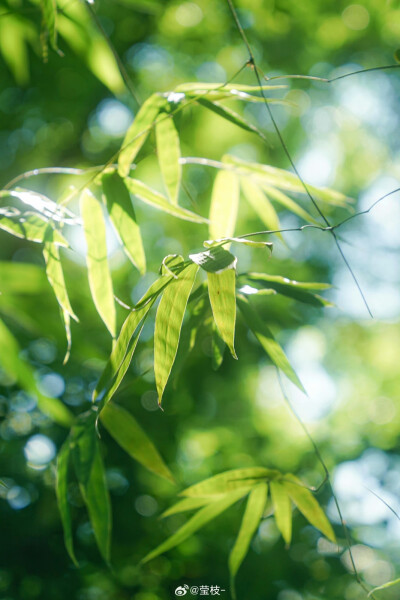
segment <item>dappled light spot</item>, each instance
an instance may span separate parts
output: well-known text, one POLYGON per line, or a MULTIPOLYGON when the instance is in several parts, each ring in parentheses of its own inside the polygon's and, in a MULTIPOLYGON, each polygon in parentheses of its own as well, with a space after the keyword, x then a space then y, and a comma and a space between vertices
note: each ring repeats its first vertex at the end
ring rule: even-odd
POLYGON ((131 123, 133 118, 132 112, 122 103, 113 99, 102 100, 97 108, 96 114, 101 130, 107 135, 118 137, 123 135, 131 123))
POLYGON ((345 8, 342 14, 342 18, 345 25, 349 28, 356 31, 365 29, 369 25, 370 18, 368 10, 363 6, 359 4, 351 4, 345 8))
POLYGON ((44 435, 40 434, 36 434, 29 439, 25 445, 24 450, 25 457, 30 467, 37 469, 45 468, 54 457, 56 453, 56 448, 51 439, 44 435))
POLYGON ((142 516, 149 517, 153 516, 158 510, 158 504, 156 500, 152 496, 146 495, 140 495, 135 501, 135 508, 138 513, 142 516))
POLYGON ((15 510, 20 510, 27 507, 31 502, 31 498, 29 492, 25 488, 18 486, 14 486, 7 492, 7 500, 10 506, 15 510))
POLYGON ((175 19, 181 26, 186 27, 193 27, 197 25, 202 21, 203 17, 203 13, 199 5, 193 2, 185 2, 177 6, 175 13, 175 19))
POLYGON ((65 388, 65 384, 64 380, 62 376, 56 373, 49 373, 42 376, 39 381, 38 386, 41 392, 45 395, 49 397, 57 397, 61 396, 64 392, 65 388))

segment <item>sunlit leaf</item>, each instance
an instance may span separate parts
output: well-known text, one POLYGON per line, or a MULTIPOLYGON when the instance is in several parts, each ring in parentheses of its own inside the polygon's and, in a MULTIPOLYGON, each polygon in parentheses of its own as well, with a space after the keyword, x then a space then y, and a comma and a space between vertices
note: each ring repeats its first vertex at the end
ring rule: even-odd
POLYGON ((169 538, 154 550, 149 553, 141 562, 144 563, 169 550, 181 543, 213 519, 223 512, 247 493, 245 489, 240 489, 233 492, 200 509, 194 516, 169 538))
POLYGON ((333 306, 330 302, 309 290, 324 290, 329 288, 330 284, 316 283, 300 282, 279 276, 275 276, 262 273, 247 273, 244 278, 252 284, 259 285, 267 289, 273 289, 278 293, 294 299, 304 303, 319 307, 324 306, 333 306))
POLYGON ((209 297, 215 322, 219 333, 222 339, 227 345, 233 357, 237 360, 237 357, 234 346, 235 327, 236 319, 236 272, 234 268, 230 268, 218 273, 207 272, 209 297))
POLYGON ((125 178, 125 182, 129 190, 142 201, 159 210, 181 219, 197 223, 208 223, 208 220, 186 209, 172 204, 160 193, 152 189, 142 182, 136 179, 130 178, 125 178))
POLYGON ((162 399, 163 393, 171 371, 177 352, 183 319, 189 297, 199 268, 198 265, 192 263, 183 270, 164 290, 156 315, 154 339, 154 368, 156 385, 160 405, 162 399))
POLYGON ((112 402, 108 402, 101 411, 100 416, 101 421, 109 433, 117 442, 132 458, 157 475, 170 481, 174 482, 174 478, 153 443, 134 418, 130 412, 112 402))
POLYGON ((189 258, 198 265, 205 271, 209 273, 218 273, 228 269, 234 269, 238 259, 231 253, 221 246, 212 246, 209 250, 199 253, 189 255, 189 258))
POLYGON ((167 190, 168 196, 172 204, 178 204, 178 200, 182 169, 179 160, 181 156, 179 135, 174 122, 173 116, 166 112, 161 112, 156 122, 155 130, 156 136, 157 154, 163 179, 167 190))
POLYGON ((290 364, 282 348, 275 339, 267 325, 262 321, 247 299, 242 296, 238 296, 237 301, 239 307, 248 326, 252 331, 260 343, 271 360, 301 391, 305 393, 304 387, 290 364))
POLYGON ((272 481, 270 485, 272 499, 273 503, 275 519, 278 528, 287 545, 289 545, 291 541, 292 531, 292 507, 290 498, 287 489, 278 481, 272 481))
POLYGON ((107 255, 106 234, 106 230, 103 212, 100 204, 87 188, 82 193, 80 200, 80 207, 87 248, 87 263, 89 282, 91 292, 93 300, 99 314, 113 337, 116 335, 116 314, 112 282, 107 255))
POLYGON ((46 274, 49 282, 53 290, 57 300, 62 309, 68 313, 73 318, 77 321, 79 321, 72 309, 69 299, 67 291, 58 247, 52 243, 46 242, 44 246, 43 253, 46 264, 46 274))
MULTIPOLYGON (((268 230, 275 231, 279 231, 281 228, 279 218, 274 208, 271 203, 258 185, 253 182, 250 177, 242 177, 240 181, 242 190, 246 199, 255 211, 268 230)), ((281 233, 275 234, 283 240, 281 233)))
POLYGON ((70 453, 70 442, 68 438, 67 440, 61 448, 57 457, 57 465, 56 488, 57 501, 63 528, 65 546, 70 557, 76 566, 79 566, 74 552, 70 504, 68 498, 69 471, 70 453))
POLYGON ((212 101, 203 97, 199 97, 201 98, 197 98, 197 102, 202 106, 213 112, 232 123, 245 130, 258 135, 261 139, 266 140, 265 135, 255 126, 249 122, 240 115, 231 109, 221 104, 216 101, 212 101))
POLYGON ((283 206, 288 210, 302 219, 308 223, 316 225, 320 225, 318 221, 312 215, 296 202, 280 190, 269 185, 263 185, 261 182, 261 186, 268 197, 271 198, 283 206))
POLYGON ((210 222, 209 227, 209 234, 211 239, 217 239, 225 237, 232 237, 234 234, 237 216, 239 200, 239 180, 236 174, 232 171, 220 170, 217 174, 213 186, 209 218, 210 222))
POLYGON ((202 243, 206 247, 212 247, 216 245, 224 245, 228 243, 236 243, 248 246, 254 248, 266 248, 272 251, 273 244, 274 243, 244 238, 246 237, 227 237, 216 240, 207 240, 202 243))
POLYGON ((331 525, 322 509, 312 493, 306 488, 304 486, 300 480, 292 475, 286 475, 284 479, 282 479, 282 483, 293 502, 308 521, 312 525, 324 534, 327 538, 333 542, 336 541, 335 535, 331 525))
POLYGON ((225 344, 217 332, 216 326, 213 320, 212 335, 212 367, 214 371, 218 370, 221 365, 223 361, 224 352, 225 348, 225 344))
POLYGON ((68 243, 61 233, 50 225, 47 218, 39 214, 15 212, 11 206, 8 210, 0 210, 0 229, 1 229, 19 238, 24 239, 38 243, 43 243, 45 240, 61 246, 68 247, 68 243))
POLYGON ((4 371, 22 387, 27 392, 37 399, 38 408, 53 421, 61 425, 68 427, 72 424, 73 417, 68 409, 59 399, 46 396, 38 389, 34 373, 30 365, 20 354, 20 349, 17 341, 1 319, 0 322, 0 364, 4 371))
POLYGON ((57 8, 55 0, 41 0, 41 4, 44 20, 48 33, 50 44, 53 49, 57 51, 57 31, 56 24, 57 8))
POLYGON ((233 596, 235 599, 234 586, 234 581, 236 574, 242 563, 249 549, 251 541, 259 526, 260 521, 263 515, 268 493, 268 485, 265 483, 260 483, 253 488, 249 494, 246 507, 239 532, 229 557, 229 566, 233 596))
POLYGON ((141 236, 140 229, 136 221, 136 217, 129 193, 123 180, 116 171, 109 173, 105 173, 102 178, 103 190, 106 199, 107 209, 111 222, 127 256, 138 269, 141 274, 144 274, 146 267, 146 259, 141 236))
POLYGON ((175 92, 196 92, 200 93, 203 91, 215 90, 222 91, 230 91, 235 90, 247 92, 257 92, 261 90, 269 90, 284 89, 288 87, 285 85, 267 85, 259 86, 255 85, 237 84, 214 83, 202 82, 191 82, 187 83, 181 84, 175 88, 175 92))
POLYGON ((236 469, 224 472, 193 485, 183 491, 180 495, 187 497, 209 497, 227 493, 239 489, 252 487, 263 481, 270 480, 280 475, 278 471, 260 467, 250 467, 248 468, 236 469))
POLYGON ((161 108, 165 106, 166 100, 161 96, 157 94, 152 94, 143 104, 134 119, 125 136, 119 156, 118 163, 118 167, 121 177, 125 177, 130 173, 131 166, 137 155, 147 138, 161 108))
POLYGON ((10 199, 21 209, 26 210, 26 206, 32 209, 42 216, 44 219, 70 225, 76 225, 80 222, 78 217, 66 207, 58 204, 43 194, 24 188, 18 188, 11 190, 0 190, 0 197, 10 199))
MULTIPOLYGON (((201 497, 185 498, 179 501, 171 507, 162 513, 161 518, 163 518, 177 514, 183 512, 194 510, 215 501, 219 496, 214 496, 203 498, 201 497)), ((220 496, 222 497, 222 493, 220 496)))

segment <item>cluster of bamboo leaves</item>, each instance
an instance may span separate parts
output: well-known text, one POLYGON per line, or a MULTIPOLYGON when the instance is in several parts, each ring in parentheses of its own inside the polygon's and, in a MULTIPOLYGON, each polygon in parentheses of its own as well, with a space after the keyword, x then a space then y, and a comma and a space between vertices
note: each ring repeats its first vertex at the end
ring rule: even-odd
MULTIPOLYGON (((292 196, 304 191, 296 177, 287 171, 225 155, 219 164, 204 158, 181 158, 179 134, 174 119, 176 112, 194 102, 247 130, 263 136, 256 128, 222 102, 231 99, 252 102, 262 101, 259 87, 195 83, 183 85, 168 93, 152 95, 143 105, 126 135, 119 153, 118 166, 103 169, 94 183, 80 193, 79 214, 74 214, 65 204, 28 189, 18 187, 1 191, 0 228, 15 236, 42 244, 47 276, 60 306, 70 347, 70 319, 79 320, 70 303, 59 247, 68 247, 68 228, 82 228, 87 246, 86 258, 89 286, 95 307, 113 339, 112 351, 93 393, 93 409, 75 419, 60 400, 44 397, 37 388, 34 373, 27 361, 19 358, 18 344, 4 323, 0 321, 0 362, 25 390, 38 396, 39 408, 57 422, 73 428, 58 455, 57 476, 57 493, 67 549, 75 563, 70 509, 67 497, 68 483, 73 479, 78 481, 100 551, 106 561, 110 560, 111 513, 97 429, 99 421, 130 456, 158 475, 173 482, 173 476, 151 441, 128 411, 114 403, 113 398, 132 361, 145 322, 157 301, 154 335, 154 373, 160 406, 181 343, 189 351, 194 347, 199 328, 204 325, 211 327, 213 335, 213 366, 218 369, 223 359, 225 345, 236 360, 235 333, 238 307, 247 329, 252 331, 272 363, 303 391, 303 386, 274 335, 258 314, 252 297, 279 294, 319 307, 330 304, 317 293, 327 288, 326 284, 296 282, 283 277, 251 272, 237 274, 237 259, 230 246, 245 244, 257 251, 271 253, 273 243, 249 237, 235 237, 240 198, 249 203, 269 232, 281 229, 276 205, 292 212, 309 224, 316 221, 292 196), (161 264, 159 276, 129 312, 118 333, 114 293, 106 242, 106 221, 110 221, 129 260, 142 275, 146 270, 145 246, 134 209, 138 201, 173 217, 209 227, 203 250, 186 256, 168 255, 161 264), (183 165, 194 161, 216 169, 208 217, 204 217, 178 205, 183 165), (157 153, 166 193, 159 192, 134 176, 134 161, 149 136, 154 130, 157 153), (186 310, 190 316, 183 328, 186 310)), ((182 492, 185 498, 166 514, 197 508, 199 512, 170 539, 149 555, 147 559, 172 547, 248 493, 249 499, 242 526, 230 560, 232 578, 237 571, 265 509, 269 485, 277 524, 288 544, 290 537, 292 500, 310 521, 332 540, 333 534, 319 506, 311 494, 293 477, 259 468, 256 475, 233 471, 234 478, 242 482, 231 491, 231 475, 224 474, 182 492)), ((344 207, 348 199, 334 191, 311 188, 322 201, 344 207)))

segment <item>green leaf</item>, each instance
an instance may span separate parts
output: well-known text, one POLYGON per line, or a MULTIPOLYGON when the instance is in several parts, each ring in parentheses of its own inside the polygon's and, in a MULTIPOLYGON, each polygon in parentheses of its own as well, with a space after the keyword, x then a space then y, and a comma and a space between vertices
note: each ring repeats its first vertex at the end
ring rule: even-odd
POLYGON ((107 255, 106 234, 106 229, 103 212, 100 204, 87 188, 82 193, 80 200, 80 207, 87 248, 87 263, 89 282, 92 297, 97 310, 112 336, 115 337, 116 331, 116 315, 112 282, 107 255))
POLYGON ((75 471, 79 482, 86 485, 89 478, 95 453, 96 435, 95 428, 96 416, 95 412, 91 411, 80 414, 71 431, 71 448, 75 471))
POLYGON ((182 168, 179 160, 181 156, 179 135, 174 122, 173 116, 166 112, 162 112, 157 119, 155 129, 156 136, 157 154, 163 179, 167 190, 168 196, 172 204, 177 206, 182 172, 182 168))
POLYGON ((5 231, 16 237, 38 243, 43 243, 45 240, 61 246, 68 247, 68 242, 57 229, 53 229, 46 218, 38 214, 26 213, 21 213, 18 211, 14 211, 13 207, 0 210, 0 229, 5 231))
POLYGON ((217 273, 207 272, 209 297, 215 322, 219 333, 222 339, 227 345, 233 357, 237 360, 237 357, 234 346, 234 341, 236 317, 236 272, 234 268, 228 268, 221 272, 217 273))
POLYGON ((17 341, 1 319, 0 321, 0 365, 8 375, 12 378, 27 392, 37 399, 38 408, 53 421, 61 425, 68 427, 72 424, 73 416, 64 404, 58 399, 45 396, 38 389, 34 373, 30 365, 20 354, 20 349, 17 341))
POLYGON ((268 185, 262 185, 264 190, 267 195, 279 203, 292 213, 297 215, 308 223, 311 223, 315 225, 320 225, 320 223, 307 211, 301 207, 298 203, 293 200, 280 190, 275 188, 268 185))
POLYGON ((266 136, 255 126, 249 122, 240 115, 234 111, 227 107, 222 105, 215 101, 212 101, 203 97, 199 97, 201 98, 197 98, 197 102, 202 106, 215 113, 223 118, 245 130, 258 135, 262 140, 266 141, 266 136))
POLYGON ((117 236, 121 243, 124 251, 128 257, 141 274, 144 274, 146 270, 146 259, 141 236, 140 229, 137 223, 134 209, 131 200, 130 195, 123 180, 116 171, 103 174, 102 179, 103 191, 105 196, 108 214, 117 236))
POLYGON ((224 237, 226 238, 221 238, 217 240, 207 240, 202 243, 206 247, 213 247, 217 245, 224 245, 228 243, 237 243, 249 246, 255 248, 267 248, 272 252, 273 243, 263 241, 259 241, 248 239, 244 237, 224 237))
MULTIPOLYGON (((400 578, 396 578, 398 579, 393 580, 374 588, 368 593, 368 597, 370 597, 377 591, 383 590, 399 584, 400 584, 400 578)), ((397 61, 400 62, 400 60, 397 61)), ((399 52, 398 50, 397 53, 399 52)))
POLYGON ((310 523, 312 525, 320 531, 330 540, 334 543, 336 540, 335 535, 331 525, 322 509, 312 493, 306 488, 304 486, 301 481, 292 475, 286 475, 284 480, 282 478, 282 483, 290 497, 300 511, 310 523))
POLYGON ((154 550, 149 553, 141 562, 144 563, 149 561, 161 554, 175 547, 193 534, 236 502, 247 493, 246 489, 241 489, 235 491, 228 495, 206 506, 197 512, 194 516, 169 538, 154 550))
MULTIPOLYGON (((200 498, 202 497, 185 498, 181 500, 168 509, 162 513, 161 518, 164 518, 176 514, 196 509, 204 506, 210 503, 215 501, 219 496, 212 496, 214 497, 200 498)), ((223 496, 222 493, 220 496, 223 496)))
POLYGON ((57 501, 63 528, 65 546, 70 557, 75 565, 79 566, 74 552, 73 542, 72 527, 70 505, 68 499, 69 468, 70 454, 70 443, 68 438, 67 440, 61 448, 57 457, 57 465, 56 488, 57 501))
POLYGON ((225 348, 225 344, 217 332, 216 326, 213 320, 212 333, 212 367, 215 371, 219 369, 223 361, 224 352, 225 348))
MULTIPOLYGON (((249 549, 251 541, 257 530, 265 508, 269 486, 265 483, 260 483, 253 488, 250 492, 239 532, 229 557, 229 566, 232 588, 234 591, 234 580, 237 573, 249 549)), ((233 599, 237 596, 233 590, 233 599)))
POLYGON ((164 290, 156 315, 154 339, 154 370, 159 404, 161 405, 162 398, 177 352, 183 319, 189 296, 192 290, 199 267, 192 263, 182 271, 164 290))
POLYGON ((183 491, 180 495, 187 497, 210 497, 228 493, 243 488, 247 489, 255 486, 264 480, 270 480, 275 478, 280 475, 279 471, 269 469, 261 467, 251 467, 249 468, 236 469, 224 472, 193 485, 183 491))
POLYGON ((57 30, 56 25, 57 9, 55 0, 41 0, 42 11, 46 28, 48 32, 50 44, 53 49, 57 51, 58 50, 57 43, 57 30))
MULTIPOLYGON (((34 210, 44 219, 48 221, 59 222, 63 224, 75 225, 79 223, 79 219, 68 208, 57 203, 51 200, 46 196, 37 192, 23 188, 17 188, 13 190, 0 190, 0 198, 8 198, 18 205, 15 209, 21 214, 28 210, 34 210)), ((28 213, 25 214, 32 214, 32 212, 28 213)))
POLYGON ((231 269, 235 268, 238 259, 232 254, 221 246, 212 246, 209 250, 196 254, 189 255, 189 258, 198 265, 205 271, 209 273, 218 273, 227 269, 231 269))
POLYGON ((134 418, 130 412, 112 402, 105 405, 100 414, 100 419, 104 426, 110 434, 117 442, 132 458, 157 475, 174 483, 174 478, 153 443, 134 418))
MULTIPOLYGON (((279 218, 274 208, 271 203, 258 185, 257 185, 248 177, 241 177, 241 187, 246 199, 255 211, 260 219, 269 230, 274 231, 279 231, 281 228, 279 218)), ((281 233, 276 233, 281 240, 283 239, 281 233)))
POLYGON ((222 170, 217 173, 213 186, 209 218, 210 222, 209 229, 209 234, 211 239, 216 239, 226 237, 232 237, 234 234, 236 223, 239 201, 239 179, 235 172, 222 170))
POLYGON ((204 91, 214 90, 221 91, 230 91, 235 90, 247 92, 257 92, 263 90, 287 89, 287 85, 265 85, 261 86, 241 84, 230 84, 218 83, 190 82, 179 85, 175 89, 176 92, 181 92, 185 93, 190 92, 200 93, 204 91))
POLYGON ((289 362, 283 350, 273 336, 269 328, 260 318, 257 313, 246 298, 238 296, 237 301, 239 307, 248 326, 252 331, 258 340, 273 363, 304 393, 306 393, 302 384, 289 362))
POLYGON ((57 246, 50 242, 46 242, 44 246, 43 253, 46 264, 46 274, 49 282, 53 290, 57 300, 61 308, 77 321, 79 320, 73 311, 71 307, 65 283, 63 271, 58 246, 57 246))
POLYGON ((130 173, 131 166, 137 155, 147 138, 161 108, 165 106, 166 100, 158 94, 154 94, 145 101, 134 119, 133 123, 129 128, 124 139, 119 156, 118 163, 118 169, 121 177, 125 177, 130 173))
POLYGON ((125 178, 125 182, 129 190, 141 200, 144 202, 157 209, 167 213, 175 217, 192 222, 206 224, 208 220, 186 209, 172 204, 160 193, 152 189, 142 182, 136 179, 130 178, 125 178))
POLYGON ((292 531, 292 510, 291 501, 287 491, 283 485, 278 481, 272 481, 270 485, 276 524, 281 534, 287 545, 289 545, 291 541, 292 531))
POLYGON ((252 283, 258 284, 267 289, 273 289, 278 293, 294 299, 304 303, 319 307, 324 306, 332 306, 331 303, 320 296, 309 291, 316 289, 324 290, 329 288, 330 284, 316 283, 300 282, 279 276, 274 276, 262 273, 247 273, 244 278, 252 283))

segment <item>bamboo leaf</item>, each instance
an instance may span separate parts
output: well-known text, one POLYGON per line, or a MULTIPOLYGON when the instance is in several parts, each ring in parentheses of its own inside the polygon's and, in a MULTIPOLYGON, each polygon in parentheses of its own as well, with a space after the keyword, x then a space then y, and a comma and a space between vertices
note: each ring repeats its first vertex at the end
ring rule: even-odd
POLYGON ((70 454, 70 443, 68 439, 61 448, 57 457, 57 465, 56 488, 57 501, 63 528, 65 546, 70 557, 75 565, 79 566, 74 552, 70 506, 68 499, 69 466, 70 454))
POLYGON ((237 360, 237 357, 234 346, 234 341, 236 317, 236 272, 234 268, 228 268, 221 272, 217 273, 207 272, 209 297, 215 322, 219 333, 222 339, 227 345, 233 357, 237 360))
POLYGON ((0 321, 0 365, 8 375, 12 378, 27 392, 37 399, 38 408, 53 421, 66 427, 70 426, 74 417, 64 404, 58 399, 45 396, 38 389, 34 373, 30 365, 20 354, 20 349, 17 341, 1 319, 0 321))
POLYGON ((269 242, 252 240, 242 237, 224 237, 226 238, 221 238, 217 240, 207 240, 202 243, 206 247, 213 247, 217 245, 224 245, 228 243, 237 243, 249 246, 255 248, 266 248, 272 251, 273 244, 269 242))
POLYGON ((237 300, 239 307, 248 326, 252 331, 273 363, 304 393, 306 393, 302 384, 289 362, 283 350, 273 336, 269 328, 260 318, 257 313, 246 298, 238 296, 237 300))
POLYGON ((196 509, 204 506, 223 496, 222 494, 217 496, 204 498, 201 497, 185 498, 179 501, 171 507, 162 513, 161 518, 164 518, 176 514, 196 509))
POLYGON ((162 106, 167 102, 163 97, 157 94, 152 94, 143 104, 136 116, 132 124, 129 128, 123 142, 118 161, 119 166, 118 169, 121 177, 125 177, 130 173, 131 166, 137 155, 147 138, 162 106))
POLYGON ((218 334, 215 324, 213 320, 212 335, 212 367, 215 371, 219 369, 223 361, 224 352, 225 348, 225 343, 218 334))
POLYGON ((287 545, 289 545, 291 541, 292 531, 292 510, 291 501, 287 491, 283 485, 278 481, 272 481, 270 485, 276 524, 281 534, 287 545))
POLYGON ((109 173, 105 173, 102 178, 103 191, 106 199, 107 210, 112 224, 126 254, 131 261, 137 268, 142 275, 146 270, 146 259, 141 236, 140 229, 137 223, 134 209, 131 200, 130 195, 123 180, 116 171, 109 173))
POLYGON ((100 416, 101 421, 110 434, 117 442, 132 458, 157 475, 174 483, 174 478, 153 443, 137 422, 130 412, 112 402, 108 402, 101 411, 100 416))
POLYGON ((192 93, 190 92, 199 93, 206 91, 214 90, 219 91, 230 91, 235 90, 247 92, 257 92, 263 90, 269 90, 286 89, 287 85, 265 85, 261 86, 241 84, 233 84, 194 82, 190 82, 179 85, 175 88, 175 92, 192 93))
POLYGON ((217 173, 213 186, 210 210, 209 218, 210 222, 209 229, 209 234, 211 239, 216 239, 226 237, 232 237, 234 234, 237 216, 239 200, 239 180, 235 172, 222 170, 217 173))
MULTIPOLYGON (((257 214, 260 219, 269 230, 278 231, 281 229, 279 218, 274 208, 271 203, 258 185, 256 185, 249 177, 241 177, 241 187, 245 197, 248 202, 257 214)), ((283 239, 281 233, 276 234, 281 240, 283 239)))
POLYGON ((300 511, 311 524, 330 540, 334 543, 336 540, 335 535, 331 525, 322 509, 312 493, 306 488, 304 486, 301 481, 292 475, 286 475, 282 482, 282 483, 290 497, 300 511))
POLYGON ((321 225, 309 212, 304 209, 296 202, 279 189, 272 187, 268 185, 262 185, 264 192, 270 197, 279 203, 292 213, 295 214, 308 223, 311 223, 317 225, 321 225))
POLYGON ((129 190, 141 200, 153 207, 164 212, 181 219, 197 223, 208 223, 208 220, 188 210, 170 203, 163 195, 147 186, 147 185, 140 181, 132 178, 125 178, 125 182, 129 190))
POLYGON ((175 547, 193 534, 236 502, 248 492, 244 488, 233 492, 227 496, 221 498, 199 510, 194 516, 169 538, 160 545, 154 550, 149 553, 141 562, 144 563, 149 561, 161 554, 175 547))
POLYGON ((106 230, 103 212, 100 204, 89 190, 85 189, 82 194, 80 200, 80 206, 83 225, 87 247, 87 263, 89 282, 92 297, 97 310, 112 336, 115 337, 116 331, 116 315, 112 282, 107 255, 106 234, 106 230))
POLYGON ((263 514, 267 498, 268 490, 268 485, 265 483, 260 483, 253 488, 250 493, 248 498, 246 507, 239 532, 229 557, 229 567, 231 580, 231 584, 233 592, 233 598, 237 597, 234 591, 234 579, 249 549, 251 541, 258 528, 261 519, 263 514))
POLYGON ((57 30, 56 25, 57 9, 55 0, 41 0, 41 4, 44 20, 48 34, 51 47, 56 51, 58 51, 57 42, 57 30))
POLYGON ((294 299, 304 303, 319 307, 324 306, 332 306, 332 303, 318 295, 311 292, 310 290, 322 290, 330 288, 330 284, 300 282, 279 276, 274 276, 262 273, 247 273, 245 277, 249 282, 260 285, 264 288, 274 290, 278 293, 294 299))
POLYGON ((212 246, 209 250, 196 254, 189 255, 189 258, 198 265, 205 271, 209 273, 219 273, 227 269, 233 269, 236 267, 237 259, 235 256, 221 246, 212 246))
POLYGON ((77 216, 66 207, 58 204, 44 195, 28 189, 22 188, 18 188, 11 190, 0 190, 0 198, 8 198, 12 200, 14 204, 19 205, 15 208, 21 213, 28 210, 33 210, 45 220, 49 221, 58 222, 64 224, 74 225, 79 224, 79 220, 77 216))
POLYGON ((51 241, 55 244, 61 246, 68 247, 68 243, 59 231, 51 226, 46 218, 39 214, 27 213, 21 213, 13 209, 13 207, 0 210, 0 229, 5 231, 18 238, 27 240, 38 243, 42 243, 45 241, 51 241))
POLYGON ((155 378, 158 395, 159 404, 161 404, 162 398, 177 352, 183 319, 189 296, 192 290, 199 267, 192 263, 181 272, 164 290, 156 315, 154 339, 154 364, 155 378))
POLYGON ((181 156, 179 135, 174 122, 173 116, 166 112, 162 112, 157 119, 155 129, 156 136, 157 154, 163 179, 167 190, 168 196, 172 204, 177 206, 182 172, 182 168, 179 160, 181 156))
POLYGON ((280 475, 279 471, 269 469, 261 467, 252 467, 248 468, 236 469, 221 473, 191 486, 179 494, 186 497, 211 497, 232 492, 239 489, 253 487, 263 481, 273 479, 280 475))
POLYGON ((201 98, 197 98, 197 102, 202 106, 213 112, 243 129, 259 136, 262 140, 266 141, 266 136, 255 126, 249 122, 236 112, 214 100, 212 101, 204 97, 199 97, 201 98))
POLYGON ((49 282, 53 290, 57 300, 61 308, 77 321, 79 320, 73 311, 71 307, 65 283, 63 271, 58 247, 50 242, 46 242, 44 246, 43 253, 46 264, 46 274, 49 282))

